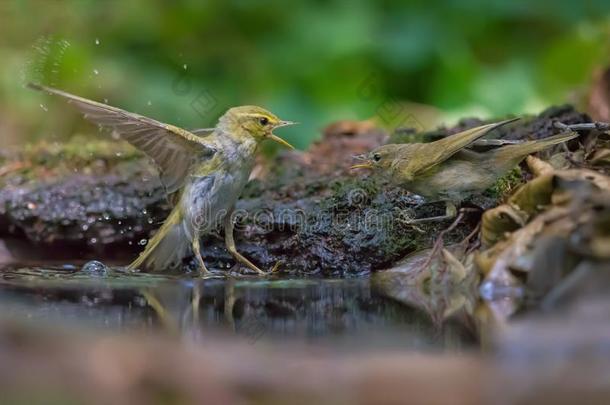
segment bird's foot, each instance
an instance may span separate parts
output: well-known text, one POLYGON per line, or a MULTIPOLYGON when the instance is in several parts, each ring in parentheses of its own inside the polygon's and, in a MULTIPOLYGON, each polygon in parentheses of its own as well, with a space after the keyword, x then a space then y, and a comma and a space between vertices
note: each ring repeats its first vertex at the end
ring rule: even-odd
POLYGON ((236 257, 236 262, 232 269, 239 274, 246 275, 248 274, 248 270, 256 272, 256 275, 265 276, 271 274, 274 270, 269 271, 267 272, 261 269, 257 266, 248 260, 244 258, 244 261, 240 260, 236 257))
MULTIPOLYGON (((407 225, 414 225, 431 222, 441 222, 450 220, 455 219, 458 214, 458 210, 454 203, 447 201, 446 206, 445 215, 436 216, 432 217, 429 217, 414 219, 407 221, 407 225)), ((459 211, 466 210, 466 208, 463 208, 459 211)))
POLYGON ((208 270, 206 269, 205 271, 201 270, 198 272, 196 277, 199 279, 224 278, 227 277, 228 273, 224 271, 220 270, 208 270))
POLYGON ((259 276, 268 276, 274 274, 276 274, 280 269, 283 262, 279 259, 270 270, 266 271, 263 270, 258 267, 250 262, 249 262, 251 265, 244 263, 237 262, 235 266, 244 266, 251 270, 255 271, 259 276))

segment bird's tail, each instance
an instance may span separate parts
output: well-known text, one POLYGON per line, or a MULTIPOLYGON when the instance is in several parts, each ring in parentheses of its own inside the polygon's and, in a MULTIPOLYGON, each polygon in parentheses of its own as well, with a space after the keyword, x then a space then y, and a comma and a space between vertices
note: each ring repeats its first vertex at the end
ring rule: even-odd
POLYGON ((496 158, 505 158, 505 160, 516 159, 521 159, 528 155, 545 149, 551 146, 565 142, 575 138, 579 136, 579 134, 574 132, 568 132, 538 140, 526 142, 519 144, 504 146, 495 150, 496 158))
POLYGON ((174 268, 181 264, 182 259, 188 255, 190 247, 190 242, 182 225, 182 220, 179 206, 176 206, 170 214, 156 234, 150 239, 145 249, 134 262, 129 265, 129 269, 145 269, 149 271, 157 272, 174 268))

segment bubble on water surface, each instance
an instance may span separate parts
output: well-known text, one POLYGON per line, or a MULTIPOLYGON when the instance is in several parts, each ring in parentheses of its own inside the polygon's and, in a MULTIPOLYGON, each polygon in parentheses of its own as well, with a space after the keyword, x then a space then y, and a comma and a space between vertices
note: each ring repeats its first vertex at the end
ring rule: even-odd
POLYGON ((105 276, 108 274, 109 268, 104 264, 102 262, 93 260, 88 262, 82 267, 81 272, 91 275, 100 276, 105 276))

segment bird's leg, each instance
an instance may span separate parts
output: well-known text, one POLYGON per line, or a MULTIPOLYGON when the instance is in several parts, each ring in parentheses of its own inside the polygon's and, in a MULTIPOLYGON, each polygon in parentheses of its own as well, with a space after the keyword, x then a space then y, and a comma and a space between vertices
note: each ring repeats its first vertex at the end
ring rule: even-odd
POLYGON ((433 217, 421 218, 409 221, 408 224, 416 224, 428 222, 438 222, 445 221, 450 219, 454 219, 457 215, 457 208, 455 204, 447 200, 446 205, 445 215, 437 216, 433 217))
POLYGON ((237 261, 255 271, 260 274, 268 274, 262 270, 238 252, 236 248, 233 233, 234 229, 234 225, 232 216, 230 211, 225 217, 224 223, 225 243, 226 247, 229 252, 237 261))
POLYGON ((192 249, 195 256, 199 265, 199 268, 200 276, 205 276, 211 273, 209 271, 207 268, 201 255, 200 246, 200 238, 197 236, 195 236, 192 243, 192 249))

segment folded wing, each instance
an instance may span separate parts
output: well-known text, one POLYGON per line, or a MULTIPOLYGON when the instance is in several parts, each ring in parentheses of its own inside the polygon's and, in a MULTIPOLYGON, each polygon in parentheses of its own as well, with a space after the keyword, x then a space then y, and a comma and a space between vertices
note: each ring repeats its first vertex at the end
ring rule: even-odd
POLYGON ((484 125, 461 132, 431 143, 420 144, 417 153, 427 158, 425 159, 411 159, 406 169, 408 173, 410 173, 414 176, 446 160, 462 149, 466 147, 478 139, 484 136, 492 130, 518 119, 516 118, 495 123, 484 125))

